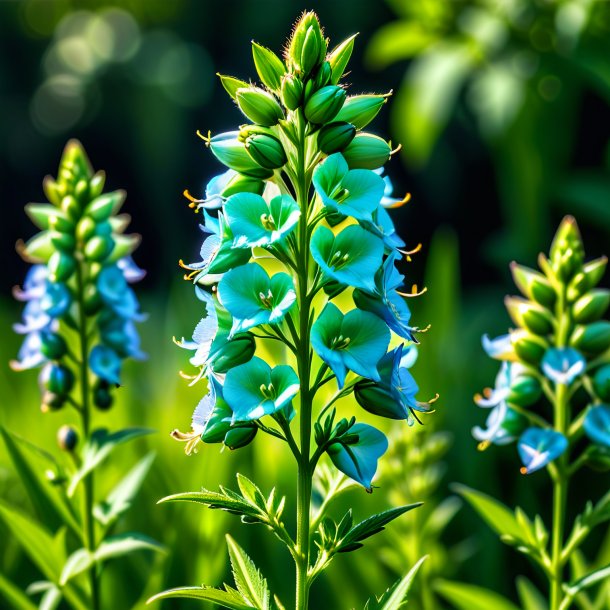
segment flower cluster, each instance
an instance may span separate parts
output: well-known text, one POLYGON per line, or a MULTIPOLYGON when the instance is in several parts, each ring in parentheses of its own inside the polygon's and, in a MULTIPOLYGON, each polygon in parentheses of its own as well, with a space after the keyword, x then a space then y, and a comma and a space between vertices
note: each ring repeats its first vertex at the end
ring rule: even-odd
POLYGON ((583 431, 590 443, 584 450, 583 459, 591 461, 607 458, 610 453, 610 400, 610 322, 602 319, 610 304, 610 291, 596 287, 602 278, 607 262, 605 257, 585 263, 584 248, 575 220, 567 216, 558 229, 548 256, 541 254, 538 260, 541 272, 513 263, 511 267, 514 281, 524 297, 506 297, 506 308, 516 327, 507 334, 492 340, 483 337, 483 345, 489 356, 502 362, 494 387, 475 397, 477 406, 490 410, 486 428, 475 427, 473 433, 482 449, 492 444, 501 445, 516 441, 524 473, 530 473, 545 467, 578 443, 583 431), (561 415, 548 423, 538 405, 544 395, 555 407, 556 414, 566 412, 562 405, 578 393, 586 397, 584 408, 571 422, 561 415))
POLYGON ((101 409, 109 408, 113 400, 110 387, 119 384, 122 362, 126 357, 143 358, 135 322, 142 320, 137 299, 129 284, 140 280, 145 273, 132 262, 131 254, 139 243, 139 235, 124 235, 130 217, 118 213, 126 196, 122 190, 103 194, 105 176, 103 172, 94 173, 80 143, 71 140, 65 148, 60 164, 57 181, 48 176, 44 182, 44 189, 50 203, 31 203, 26 206, 26 212, 41 231, 27 242, 18 244, 18 249, 23 258, 34 264, 28 272, 22 288, 15 288, 14 296, 25 303, 22 322, 15 324, 14 329, 25 337, 17 359, 11 363, 14 370, 23 370, 41 367, 40 382, 43 392, 42 411, 61 408, 69 400, 76 378, 73 367, 85 365, 95 377, 91 390, 94 404, 101 409))
POLYGON ((392 155, 392 147, 383 138, 363 130, 376 116, 389 95, 348 95, 341 81, 353 48, 353 36, 330 51, 316 16, 306 12, 296 25, 283 60, 267 48, 253 42, 252 52, 261 86, 226 76, 220 77, 224 87, 248 122, 235 131, 202 137, 216 158, 228 169, 210 181, 201 200, 186 193, 192 207, 203 214, 201 260, 183 265, 205 307, 205 314, 190 339, 176 342, 193 353, 190 362, 197 369, 191 381, 207 380, 207 392, 195 410, 190 434, 174 431, 174 438, 186 441, 189 454, 200 441, 242 448, 260 429, 291 442, 290 423, 296 412, 293 402, 299 395, 299 409, 309 408, 318 389, 332 381, 336 395, 319 413, 314 427, 317 457, 326 452, 336 467, 370 490, 378 459, 388 447, 382 432, 353 418, 335 421, 334 401, 353 393, 358 403, 372 414, 413 423, 420 413, 430 412, 430 404, 416 400, 418 386, 408 370, 409 347, 419 329, 412 326, 405 296, 417 296, 416 286, 408 293, 401 292, 404 277, 397 269, 410 255, 396 232, 387 210, 409 200, 392 198, 390 181, 382 176, 382 168, 392 155), (262 352, 269 341, 284 343, 287 362, 272 366, 262 352))

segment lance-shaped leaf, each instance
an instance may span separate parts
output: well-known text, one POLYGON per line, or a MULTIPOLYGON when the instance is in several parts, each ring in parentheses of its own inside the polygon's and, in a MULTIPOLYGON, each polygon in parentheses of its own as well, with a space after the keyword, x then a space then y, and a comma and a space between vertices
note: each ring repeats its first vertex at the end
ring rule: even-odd
POLYGON ((335 373, 339 387, 343 387, 348 369, 361 376, 375 380, 380 380, 376 365, 385 353, 390 339, 390 333, 386 325, 378 318, 372 314, 355 309, 344 315, 334 304, 328 303, 312 327, 311 336, 311 344, 318 355, 335 373))
POLYGON ((270 278, 264 269, 256 263, 251 263, 235 268, 224 275, 218 287, 218 292, 220 301, 233 317, 231 336, 238 332, 241 332, 262 324, 271 324, 279 322, 295 303, 296 295, 293 282, 290 276, 285 273, 277 273, 270 278))
POLYGON ((562 434, 553 430, 531 427, 523 433, 518 442, 518 451, 524 466, 521 470, 523 474, 529 474, 542 468, 564 453, 568 446, 568 439, 562 434))
POLYGON ((233 576, 238 590, 242 597, 259 610, 269 610, 271 596, 266 580, 250 558, 231 536, 226 536, 233 576))
POLYGON ((315 231, 311 241, 311 254, 326 276, 340 283, 370 291, 375 291, 375 274, 382 264, 383 250, 383 242, 375 236, 356 225, 350 225, 335 236, 331 230, 322 226, 315 231))
POLYGON ((475 586, 462 583, 446 581, 440 581, 435 584, 435 589, 441 596, 450 601, 453 606, 459 610, 519 610, 515 605, 504 597, 490 590, 475 586))
POLYGON ((261 196, 253 193, 238 193, 228 198, 224 208, 226 218, 234 237, 233 246, 240 248, 247 248, 267 246, 280 240, 292 231, 298 222, 301 214, 298 204, 288 195, 275 196, 269 203, 261 196))
POLYGON ((388 447, 388 442, 385 436, 378 430, 371 426, 361 423, 356 423, 349 429, 349 436, 357 435, 356 443, 347 443, 337 442, 331 445, 327 450, 331 460, 336 468, 365 487, 368 492, 372 492, 372 480, 376 472, 378 459, 384 454, 388 447))
POLYGON ((606 447, 610 447, 610 406, 605 404, 601 404, 593 407, 587 412, 583 426, 587 435, 593 442, 606 447))
POLYGON ((12 608, 15 610, 37 610, 37 606, 30 599, 20 588, 0 573, 0 598, 3 598, 9 605, 8 607, 12 608))
POLYGON ((298 377, 292 368, 287 365, 280 365, 272 368, 262 359, 255 357, 250 362, 231 369, 226 375, 223 391, 225 399, 233 411, 233 421, 251 421, 275 413, 290 403, 301 387, 298 377))
POLYGON ((377 209, 384 194, 385 185, 383 179, 373 171, 362 169, 349 170, 348 165, 341 153, 334 153, 318 165, 313 174, 313 184, 325 207, 332 211, 360 220, 373 221, 372 213, 377 209))
POLYGON ((158 594, 150 598, 147 603, 167 599, 196 599, 198 600, 212 602, 230 610, 252 610, 252 606, 245 603, 241 595, 236 591, 232 589, 227 591, 207 586, 199 587, 181 587, 168 590, 158 594))

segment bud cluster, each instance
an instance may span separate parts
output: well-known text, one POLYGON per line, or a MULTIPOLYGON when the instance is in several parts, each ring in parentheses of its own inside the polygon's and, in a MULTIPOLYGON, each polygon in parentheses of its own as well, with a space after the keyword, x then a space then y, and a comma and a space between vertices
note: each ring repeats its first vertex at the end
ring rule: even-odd
MULTIPOLYGON (((44 191, 50 203, 34 203, 26 205, 26 212, 41 232, 25 243, 18 244, 18 249, 23 258, 33 264, 27 274, 23 287, 14 289, 15 298, 25 303, 22 322, 14 325, 16 332, 26 335, 17 359, 11 363, 15 371, 41 367, 40 383, 43 394, 42 411, 60 409, 69 399, 75 384, 75 367, 86 366, 94 378, 91 386, 92 402, 102 410, 112 405, 111 386, 120 384, 120 372, 123 359, 130 357, 141 358, 140 343, 134 323, 142 319, 137 299, 129 284, 142 279, 144 272, 136 266, 130 256, 139 243, 139 236, 124 234, 130 218, 119 212, 125 198, 123 190, 103 194, 105 176, 103 172, 94 173, 80 143, 71 140, 64 150, 56 181, 48 176, 44 182, 44 191)), ((62 433, 62 446, 71 447, 76 437, 62 433)))

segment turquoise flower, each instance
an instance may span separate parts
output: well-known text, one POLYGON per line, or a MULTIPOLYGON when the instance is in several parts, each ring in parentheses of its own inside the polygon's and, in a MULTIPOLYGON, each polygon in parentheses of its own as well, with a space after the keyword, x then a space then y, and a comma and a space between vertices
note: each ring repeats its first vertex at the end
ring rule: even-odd
POLYGON ((40 332, 33 332, 26 335, 20 348, 16 359, 10 361, 10 368, 15 371, 22 371, 32 369, 42 365, 48 360, 41 350, 42 346, 42 338, 40 332))
POLYGON ((357 225, 350 225, 336 235, 328 228, 321 226, 315 232, 311 240, 311 254, 326 276, 340 283, 371 291, 375 290, 374 274, 382 264, 383 250, 383 242, 357 225))
POLYGON ((328 303, 312 327, 311 336, 311 344, 318 355, 332 370, 336 376, 339 389, 343 387, 348 369, 367 379, 380 380, 377 364, 386 352, 391 337, 386 325, 374 315, 355 309, 344 315, 334 304, 328 303))
POLYGON ((332 444, 326 451, 336 468, 363 486, 368 492, 372 492, 372 480, 376 472, 378 460, 386 451, 388 447, 388 442, 386 438, 380 431, 369 425, 356 422, 348 431, 349 436, 355 435, 358 441, 348 444, 340 441, 332 444))
POLYGON ((492 358, 500 360, 506 360, 510 358, 514 355, 514 349, 511 340, 510 334, 505 334, 491 340, 488 335, 483 335, 482 340, 483 350, 492 358))
POLYGON ((372 220, 361 220, 360 223, 365 229, 382 239, 388 252, 392 252, 397 249, 403 248, 407 245, 397 233, 392 220, 390 216, 383 206, 379 206, 372 214, 372 220))
POLYGON ((547 378, 557 384, 570 385, 576 378, 584 373, 586 364, 585 358, 574 348, 566 347, 568 348, 551 348, 546 351, 541 363, 542 370, 547 378))
POLYGON ((583 426, 587 436, 595 443, 610 448, 610 406, 606 404, 601 404, 591 407, 586 415, 583 426))
POLYGON ((233 246, 239 248, 250 248, 270 245, 278 241, 290 233, 298 223, 301 213, 298 205, 290 195, 282 195, 274 197, 269 204, 262 196, 251 193, 238 193, 228 198, 224 208, 224 212, 234 237, 233 246))
POLYGON ((289 365, 281 365, 271 368, 265 361, 255 356, 250 362, 236 367, 227 372, 223 388, 224 398, 233 411, 232 422, 257 420, 264 416, 276 413, 288 405, 300 390, 299 378, 289 365))
POLYGON ((479 449, 483 450, 491 444, 500 445, 505 445, 515 441, 523 431, 527 424, 527 419, 521 414, 510 408, 504 400, 491 409, 487 418, 485 429, 479 426, 473 427, 472 432, 473 437, 479 442, 479 449))
POLYGON ((285 273, 277 273, 270 278, 266 271, 256 263, 250 263, 233 269, 224 275, 218 286, 218 293, 220 301, 233 317, 233 325, 231 331, 231 336, 238 332, 244 331, 262 324, 272 324, 280 322, 288 311, 292 308, 296 300, 296 295, 293 282, 290 276, 285 273))
POLYGON ((91 351, 89 358, 89 365, 94 374, 103 380, 109 383, 118 385, 120 382, 121 358, 112 348, 104 345, 96 345, 91 351))
POLYGON ((99 319, 100 335, 102 342, 113 349, 123 358, 131 357, 140 360, 144 360, 147 356, 140 350, 140 338, 133 320, 118 317, 113 315, 109 315, 109 312, 102 312, 99 319))
POLYGON ((128 283, 135 283, 141 281, 146 276, 146 272, 137 265, 131 256, 127 256, 117 260, 117 265, 122 272, 125 278, 128 283))
POLYGON ((350 216, 358 220, 373 220, 372 214, 378 207, 384 192, 384 183, 382 178, 372 171, 363 169, 349 170, 348 165, 343 156, 339 152, 328 156, 313 172, 313 183, 316 191, 326 208, 342 215, 350 216))
POLYGON ((221 194, 225 189, 233 178, 238 175, 236 171, 229 169, 223 173, 213 177, 207 184, 205 190, 205 199, 197 202, 198 204, 197 208, 214 209, 221 209, 224 199, 221 194))
POLYGON ((97 280, 97 287, 102 300, 106 306, 112 310, 116 315, 122 318, 142 321, 145 317, 139 312, 139 304, 134 292, 129 286, 125 278, 123 271, 116 265, 112 265, 104 268, 100 273, 97 280))
POLYGON ((524 474, 530 474, 544 467, 564 453, 568 447, 568 440, 564 435, 554 430, 531 427, 526 430, 521 436, 518 442, 518 450, 521 460, 524 465, 521 471, 524 474))

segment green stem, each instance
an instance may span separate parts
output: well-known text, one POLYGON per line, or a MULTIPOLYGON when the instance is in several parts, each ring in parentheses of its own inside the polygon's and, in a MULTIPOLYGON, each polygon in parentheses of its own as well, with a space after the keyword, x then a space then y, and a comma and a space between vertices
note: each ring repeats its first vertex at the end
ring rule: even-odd
MULTIPOLYGON (((81 261, 77 266, 76 276, 77 280, 77 300, 79 315, 79 326, 78 330, 80 349, 80 369, 81 407, 80 411, 81 415, 82 430, 84 442, 89 442, 90 432, 90 418, 91 412, 88 364, 89 354, 87 323, 84 300, 84 275, 83 264, 81 261)), ((96 547, 93 513, 94 491, 94 475, 92 471, 84 478, 83 485, 84 486, 82 515, 83 533, 83 542, 86 549, 92 553, 96 547)), ((91 592, 91 610, 99 610, 100 606, 99 582, 95 563, 88 572, 91 592)))

